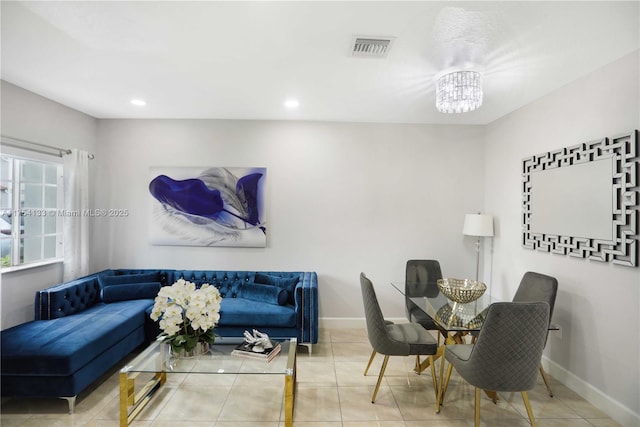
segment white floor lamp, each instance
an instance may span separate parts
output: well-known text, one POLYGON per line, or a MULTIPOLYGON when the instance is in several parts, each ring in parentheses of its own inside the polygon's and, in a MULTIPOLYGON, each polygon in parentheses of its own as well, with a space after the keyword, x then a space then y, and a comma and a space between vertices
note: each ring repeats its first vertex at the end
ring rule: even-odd
POLYGON ((477 257, 476 264, 476 276, 475 280, 478 282, 480 249, 480 237, 491 237, 494 235, 493 218, 491 215, 475 214, 466 214, 463 227, 463 234, 465 235, 477 237, 476 246, 477 257))

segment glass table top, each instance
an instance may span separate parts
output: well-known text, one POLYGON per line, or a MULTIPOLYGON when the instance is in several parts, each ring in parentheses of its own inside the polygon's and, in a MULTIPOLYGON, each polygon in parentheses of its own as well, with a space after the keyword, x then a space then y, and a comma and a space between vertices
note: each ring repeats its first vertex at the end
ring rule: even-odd
POLYGON ((450 300, 436 288, 429 296, 420 296, 406 297, 404 289, 404 282, 395 282, 391 285, 398 290, 405 298, 408 310, 415 309, 422 311, 431 317, 442 330, 447 331, 479 331, 484 321, 489 306, 491 302, 490 296, 486 293, 477 300, 467 304, 457 303, 450 300))
MULTIPOLYGON (((466 332, 479 331, 483 324, 490 304, 497 301, 491 299, 491 294, 485 293, 477 300, 467 304, 457 303, 450 300, 435 286, 429 288, 431 291, 429 296, 406 296, 405 291, 405 282, 394 282, 390 284, 405 297, 406 306, 409 313, 413 310, 419 310, 425 313, 433 319, 438 327, 443 332, 466 332)), ((558 326, 554 324, 549 324, 549 330, 557 330, 558 326)))
POLYGON ((159 340, 155 341, 141 353, 121 369, 121 373, 145 372, 152 373, 161 372, 184 373, 213 374, 257 374, 292 375, 295 363, 295 353, 298 341, 294 338, 287 340, 279 340, 281 347, 281 352, 270 361, 262 360, 257 360, 231 355, 236 346, 242 342, 243 338, 226 338, 218 337, 215 343, 211 345, 208 353, 192 357, 176 357, 171 354, 169 345, 159 340))

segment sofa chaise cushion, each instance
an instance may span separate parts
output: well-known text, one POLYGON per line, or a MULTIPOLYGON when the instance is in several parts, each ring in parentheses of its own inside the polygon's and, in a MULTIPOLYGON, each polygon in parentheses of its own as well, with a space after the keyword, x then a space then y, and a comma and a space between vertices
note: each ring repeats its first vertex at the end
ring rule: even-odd
POLYGON ((4 375, 23 375, 62 376, 72 374, 80 369, 94 358, 119 342, 145 323, 145 309, 153 304, 153 300, 139 300, 125 301, 114 304, 99 303, 75 315, 62 317, 51 321, 35 321, 13 327, 2 332, 2 371, 4 375), (11 345, 4 345, 10 341, 11 345))

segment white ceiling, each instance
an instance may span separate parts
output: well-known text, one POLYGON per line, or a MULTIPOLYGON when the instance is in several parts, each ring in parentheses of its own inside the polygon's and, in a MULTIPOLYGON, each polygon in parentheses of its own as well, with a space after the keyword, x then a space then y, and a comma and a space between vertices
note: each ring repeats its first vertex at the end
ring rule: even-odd
POLYGON ((454 1, 248 2, 133 2, 125 1, 103 2, 1 2, 1 78, 7 81, 98 118, 191 118, 270 119, 419 123, 486 124, 639 48, 639 2, 458 2, 454 1), (484 104, 478 111, 462 114, 441 114, 435 109, 434 76, 446 68, 471 65, 481 69, 484 75, 484 104), (396 37, 386 59, 352 58, 349 48, 354 35, 396 37), (301 102, 297 110, 285 110, 283 102, 292 96, 301 102), (144 98, 149 105, 137 108, 128 102, 132 98, 144 98))

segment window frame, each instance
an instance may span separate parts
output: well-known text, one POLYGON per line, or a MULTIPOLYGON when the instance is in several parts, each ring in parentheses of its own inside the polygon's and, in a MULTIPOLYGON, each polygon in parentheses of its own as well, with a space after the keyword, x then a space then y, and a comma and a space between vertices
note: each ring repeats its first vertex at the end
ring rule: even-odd
POLYGON ((8 211, 12 214, 11 229, 9 239, 11 247, 10 258, 10 265, 6 266, 0 265, 0 271, 4 273, 63 262, 64 256, 64 219, 62 215, 64 204, 64 182, 62 162, 62 158, 23 154, 7 150, 1 154, 3 159, 8 159, 11 163, 11 176, 3 177, 3 182, 7 179, 11 183, 10 207, 0 207, 3 215, 8 211), (25 207, 24 202, 27 197, 26 193, 27 185, 40 187, 39 207, 25 207), (41 175, 39 180, 30 180, 23 176, 24 164, 35 163, 40 164, 41 175), (39 251, 39 255, 25 260, 25 240, 29 238, 37 238, 39 242, 35 251, 39 251), (43 218, 35 223, 39 231, 29 234, 25 226, 25 221, 28 217, 43 218), (47 206, 46 188, 56 188, 55 207, 47 206), (55 166, 55 184, 47 181, 47 168, 50 164, 55 166), (53 236, 55 256, 46 257, 47 243, 53 236), (47 218, 55 218, 55 232, 47 232, 47 218), (14 219, 20 217, 20 222, 14 219))

